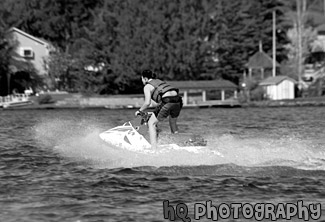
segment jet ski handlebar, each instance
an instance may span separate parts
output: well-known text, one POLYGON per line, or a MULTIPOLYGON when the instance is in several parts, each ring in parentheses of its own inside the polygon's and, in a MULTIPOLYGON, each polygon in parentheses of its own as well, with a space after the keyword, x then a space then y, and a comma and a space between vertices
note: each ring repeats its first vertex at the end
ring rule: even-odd
POLYGON ((141 125, 146 123, 148 122, 150 118, 153 113, 154 112, 144 112, 139 110, 137 115, 141 117, 141 125))

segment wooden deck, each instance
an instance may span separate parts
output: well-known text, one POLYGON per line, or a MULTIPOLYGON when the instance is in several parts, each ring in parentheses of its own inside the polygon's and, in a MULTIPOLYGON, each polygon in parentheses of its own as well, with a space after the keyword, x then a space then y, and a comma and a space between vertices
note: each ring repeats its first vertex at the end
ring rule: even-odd
POLYGON ((3 97, 0 97, 0 107, 3 108, 17 107, 24 106, 32 104, 32 101, 30 101, 29 96, 25 94, 17 94, 15 95, 11 95, 3 97))

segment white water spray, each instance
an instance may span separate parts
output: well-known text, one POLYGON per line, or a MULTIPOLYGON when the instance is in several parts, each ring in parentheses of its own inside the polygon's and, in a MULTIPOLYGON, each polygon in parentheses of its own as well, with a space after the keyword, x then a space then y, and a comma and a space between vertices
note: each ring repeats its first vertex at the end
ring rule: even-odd
POLYGON ((88 162, 95 167, 102 168, 136 167, 139 166, 178 166, 183 165, 192 166, 205 165, 234 164, 242 166, 271 166, 275 165, 288 166, 310 169, 325 169, 325 155, 324 148, 325 140, 317 142, 299 139, 295 137, 271 138, 241 138, 238 136, 230 134, 225 134, 219 135, 213 131, 207 134, 202 135, 207 141, 207 147, 202 153, 194 153, 186 151, 172 150, 162 153, 150 153, 146 154, 133 152, 112 147, 100 139, 98 135, 105 129, 91 122, 84 120, 75 121, 67 120, 53 119, 51 120, 43 120, 34 128, 36 137, 43 147, 51 148, 55 152, 59 153, 62 157, 69 158, 76 161, 88 162))

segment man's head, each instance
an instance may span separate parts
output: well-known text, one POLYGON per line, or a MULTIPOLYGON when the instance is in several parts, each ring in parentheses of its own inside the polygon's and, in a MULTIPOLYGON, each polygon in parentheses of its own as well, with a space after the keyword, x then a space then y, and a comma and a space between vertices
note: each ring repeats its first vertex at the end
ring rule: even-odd
POLYGON ((155 79, 156 78, 156 74, 150 70, 146 70, 142 71, 141 75, 142 81, 144 85, 151 79, 155 79))

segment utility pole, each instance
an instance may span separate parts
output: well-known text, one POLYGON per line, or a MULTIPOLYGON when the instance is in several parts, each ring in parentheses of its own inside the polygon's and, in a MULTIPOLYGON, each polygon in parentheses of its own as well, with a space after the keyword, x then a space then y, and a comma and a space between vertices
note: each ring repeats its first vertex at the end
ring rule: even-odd
MULTIPOLYGON (((298 64, 297 63, 298 67, 298 86, 301 90, 301 78, 303 69, 302 64, 302 33, 303 19, 303 15, 301 3, 301 0, 300 0, 296 0, 297 8, 297 44, 298 64)), ((302 0, 303 1, 305 2, 305 0, 302 0)))
POLYGON ((10 94, 10 77, 11 77, 9 72, 8 70, 7 77, 7 91, 8 97, 10 94))
POLYGON ((272 37, 273 43, 273 63, 272 76, 275 77, 276 75, 276 11, 274 10, 272 15, 273 21, 273 39, 272 37))

